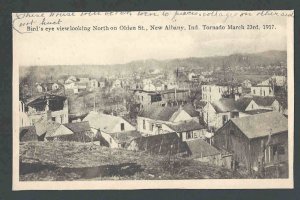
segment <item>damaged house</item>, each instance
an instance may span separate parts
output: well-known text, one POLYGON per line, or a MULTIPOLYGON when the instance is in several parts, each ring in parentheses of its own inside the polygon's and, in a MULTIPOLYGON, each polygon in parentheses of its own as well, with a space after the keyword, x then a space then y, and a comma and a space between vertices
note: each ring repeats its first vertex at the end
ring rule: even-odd
POLYGON ((274 111, 275 112, 269 112, 232 119, 217 131, 214 137, 214 145, 219 148, 231 153, 233 154, 233 159, 237 162, 239 166, 243 166, 249 170, 256 170, 264 163, 266 166, 281 163, 288 163, 288 121, 285 116, 278 112, 274 111))

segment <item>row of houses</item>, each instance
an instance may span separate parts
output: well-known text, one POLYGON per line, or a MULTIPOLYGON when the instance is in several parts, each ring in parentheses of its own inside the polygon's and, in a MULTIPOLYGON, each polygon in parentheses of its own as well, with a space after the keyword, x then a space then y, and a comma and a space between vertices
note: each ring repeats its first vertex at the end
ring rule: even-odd
POLYGON ((105 81, 99 81, 95 79, 92 79, 88 77, 82 77, 76 78, 75 76, 71 76, 67 78, 64 83, 64 88, 67 90, 73 90, 74 94, 77 94, 82 91, 89 90, 91 91, 97 88, 104 88, 105 86, 105 81))
POLYGON ((232 118, 237 118, 256 114, 264 112, 277 111, 282 113, 286 113, 283 107, 276 98, 272 97, 248 96, 246 97, 242 97, 238 99, 228 98, 222 98, 216 101, 212 102, 205 102, 203 101, 197 102, 197 108, 201 116, 207 125, 215 130, 223 126, 228 120, 232 118))

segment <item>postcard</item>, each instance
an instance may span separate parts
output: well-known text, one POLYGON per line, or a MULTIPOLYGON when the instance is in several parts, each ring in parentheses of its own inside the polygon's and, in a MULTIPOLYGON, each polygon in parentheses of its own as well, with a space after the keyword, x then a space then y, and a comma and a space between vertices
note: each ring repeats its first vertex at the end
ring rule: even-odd
POLYGON ((172 189, 270 189, 294 187, 293 159, 294 155, 294 10, 223 11, 175 11, 94 12, 12 13, 13 43, 13 190, 101 190, 172 189))

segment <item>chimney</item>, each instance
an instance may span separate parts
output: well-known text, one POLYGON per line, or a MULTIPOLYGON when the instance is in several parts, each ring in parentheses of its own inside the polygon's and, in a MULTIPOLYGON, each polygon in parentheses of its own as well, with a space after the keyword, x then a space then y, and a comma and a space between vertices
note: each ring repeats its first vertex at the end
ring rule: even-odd
POLYGON ((52 120, 51 112, 52 111, 48 110, 46 112, 46 121, 52 120))

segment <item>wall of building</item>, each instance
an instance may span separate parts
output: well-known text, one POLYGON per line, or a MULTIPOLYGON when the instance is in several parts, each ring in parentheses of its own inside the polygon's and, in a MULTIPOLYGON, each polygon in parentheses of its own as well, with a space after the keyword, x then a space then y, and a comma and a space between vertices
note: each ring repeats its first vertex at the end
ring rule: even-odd
POLYGON ((115 126, 112 130, 111 132, 114 133, 118 132, 133 131, 137 129, 125 120, 120 120, 115 126), (121 126, 122 122, 124 125, 124 130, 121 130, 121 126))
POLYGON ((246 136, 231 122, 229 122, 223 127, 217 131, 217 132, 214 136, 214 145, 219 148, 227 151, 233 155, 233 159, 239 163, 239 166, 244 166, 244 167, 249 169, 250 165, 250 142, 246 136))
POLYGON ((120 148, 120 145, 113 139, 115 138, 113 138, 108 134, 104 132, 101 132, 101 136, 107 141, 110 146, 108 147, 113 148, 120 148))
POLYGON ((274 96, 274 92, 271 86, 269 87, 264 86, 260 87, 261 86, 257 86, 255 87, 251 87, 251 95, 258 96, 274 96))
POLYGON ((226 86, 207 85, 206 85, 202 85, 202 100, 209 102, 217 101, 217 100, 221 99, 223 94, 228 91, 228 87, 226 86))

